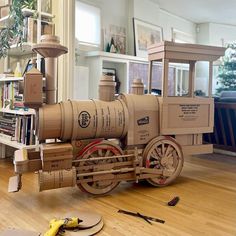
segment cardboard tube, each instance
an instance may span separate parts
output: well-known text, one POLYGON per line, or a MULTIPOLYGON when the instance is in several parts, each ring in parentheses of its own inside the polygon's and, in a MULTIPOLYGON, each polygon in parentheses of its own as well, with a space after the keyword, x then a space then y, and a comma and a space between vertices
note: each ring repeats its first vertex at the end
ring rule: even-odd
POLYGON ((139 95, 143 95, 144 93, 144 85, 141 79, 134 79, 131 87, 131 93, 134 94, 139 95))
POLYGON ((99 83, 99 99, 103 101, 114 101, 115 99, 115 89, 116 83, 114 81, 112 76, 104 75, 102 75, 102 76, 99 83))
POLYGON ((46 105, 39 109, 39 126, 38 139, 41 140, 55 138, 63 140, 70 140, 94 138, 121 138, 125 136, 127 132, 129 123, 128 122, 128 111, 125 103, 121 100, 116 100, 112 102, 106 102, 98 100, 86 100, 82 101, 68 101, 53 105, 46 105))
POLYGON ((46 86, 45 90, 46 94, 46 103, 49 104, 55 104, 57 99, 56 98, 57 86, 57 82, 55 78, 57 78, 57 65, 56 60, 57 59, 48 57, 49 58, 45 58, 45 68, 46 82, 46 86))

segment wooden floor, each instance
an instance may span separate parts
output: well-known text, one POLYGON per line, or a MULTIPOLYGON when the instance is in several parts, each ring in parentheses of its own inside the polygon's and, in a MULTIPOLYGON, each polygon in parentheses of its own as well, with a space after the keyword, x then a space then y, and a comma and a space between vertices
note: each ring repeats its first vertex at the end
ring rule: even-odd
POLYGON ((207 156, 190 157, 186 157, 184 168, 181 175, 173 185, 163 188, 155 188, 139 184, 127 183, 123 183, 115 190, 110 195, 102 197, 92 197, 83 193, 76 188, 70 188, 48 191, 39 193, 37 186, 37 174, 29 174, 24 176, 23 181, 24 186, 21 192, 11 194, 7 193, 8 178, 12 175, 13 171, 12 165, 9 160, 0 160, 0 231, 8 227, 12 227, 39 231, 44 232, 48 227, 48 223, 50 219, 64 215, 70 211, 74 211, 78 209, 85 209, 94 210, 103 215, 105 225, 102 231, 98 235, 102 236, 113 235, 111 236, 121 235, 125 236, 132 235, 138 235, 142 236, 151 235, 169 235, 173 236, 198 235, 219 235, 223 236, 232 235, 236 235, 236 157, 219 156, 219 155, 207 156), (165 220, 165 224, 154 223, 151 225, 141 219, 117 213, 118 209, 121 209, 138 212, 165 220), (174 207, 167 206, 167 202, 175 196, 180 196, 180 202, 174 207))

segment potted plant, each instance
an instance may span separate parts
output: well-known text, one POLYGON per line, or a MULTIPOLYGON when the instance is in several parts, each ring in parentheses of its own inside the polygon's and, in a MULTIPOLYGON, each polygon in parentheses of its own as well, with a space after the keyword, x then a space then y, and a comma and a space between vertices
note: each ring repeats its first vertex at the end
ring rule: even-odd
POLYGON ((5 57, 7 54, 8 49, 10 49, 10 46, 15 43, 16 44, 20 46, 21 46, 24 41, 23 37, 24 17, 22 11, 23 8, 27 8, 36 11, 37 0, 12 0, 12 4, 10 8, 9 17, 9 18, 6 24, 0 32, 0 39, 1 37, 0 44, 0 58, 5 57))

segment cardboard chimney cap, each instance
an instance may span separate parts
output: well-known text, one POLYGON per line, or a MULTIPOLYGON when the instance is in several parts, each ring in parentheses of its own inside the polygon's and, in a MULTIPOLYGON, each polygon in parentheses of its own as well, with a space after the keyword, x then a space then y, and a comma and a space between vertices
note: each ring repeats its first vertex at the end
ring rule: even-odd
POLYGON ((42 35, 41 37, 41 41, 40 43, 35 45, 32 47, 32 51, 38 53, 45 58, 52 57, 50 58, 55 58, 61 56, 59 55, 65 54, 68 52, 68 48, 61 45, 59 39, 59 37, 52 35, 42 35))

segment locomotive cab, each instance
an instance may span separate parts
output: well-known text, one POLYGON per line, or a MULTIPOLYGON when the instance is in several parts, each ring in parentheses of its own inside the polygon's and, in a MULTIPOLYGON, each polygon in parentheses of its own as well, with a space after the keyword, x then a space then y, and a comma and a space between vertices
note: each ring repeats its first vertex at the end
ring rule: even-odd
POLYGON ((150 62, 149 71, 148 90, 151 91, 154 78, 152 78, 152 70, 154 62, 162 62, 162 91, 161 96, 158 97, 160 113, 160 135, 171 136, 175 138, 175 139, 182 148, 183 154, 194 154, 211 153, 213 150, 213 144, 202 144, 202 137, 203 133, 208 133, 213 132, 214 120, 214 100, 212 97, 212 91, 213 61, 217 60, 220 56, 224 55, 225 49, 224 48, 193 44, 185 44, 165 41, 157 45, 150 46, 148 50, 148 58, 150 62), (184 63, 189 65, 188 92, 185 96, 170 96, 168 93, 168 89, 170 81, 168 79, 170 63, 184 63), (197 61, 204 61, 209 63, 208 97, 199 97, 194 95, 195 73, 197 61))

